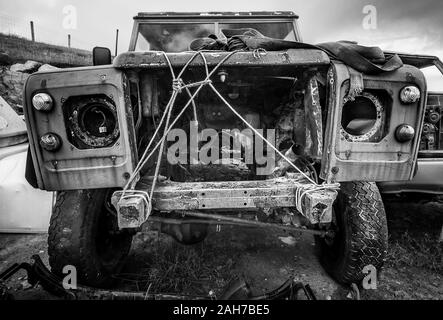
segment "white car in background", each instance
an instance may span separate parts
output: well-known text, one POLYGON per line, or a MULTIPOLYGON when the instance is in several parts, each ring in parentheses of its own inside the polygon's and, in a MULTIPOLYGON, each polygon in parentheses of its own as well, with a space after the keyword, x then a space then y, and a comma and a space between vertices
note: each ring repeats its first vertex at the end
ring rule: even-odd
POLYGON ((47 233, 52 207, 53 198, 53 193, 33 188, 25 178, 25 171, 28 146, 26 128, 24 121, 14 111, 4 99, 0 97, 0 232, 7 233, 47 233))

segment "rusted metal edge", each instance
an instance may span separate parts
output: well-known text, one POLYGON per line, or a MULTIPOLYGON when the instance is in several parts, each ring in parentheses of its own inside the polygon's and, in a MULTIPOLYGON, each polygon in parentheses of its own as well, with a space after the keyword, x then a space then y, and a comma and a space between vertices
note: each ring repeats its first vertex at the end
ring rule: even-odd
MULTIPOLYGON (((252 52, 237 52, 222 65, 226 67, 243 66, 247 66, 251 67, 256 66, 276 66, 280 65, 287 66, 305 66, 330 65, 330 59, 326 53, 320 50, 314 49, 291 49, 284 51, 269 51, 257 58, 252 52)), ((146 51, 144 52, 128 52, 120 54, 114 59, 113 66, 119 69, 130 69, 134 68, 145 69, 150 69, 167 68, 168 64, 164 56, 164 52, 154 51, 146 51)), ((166 53, 173 67, 183 67, 196 52, 191 51, 186 52, 172 53, 166 53)), ((205 51, 203 53, 207 61, 207 66, 215 66, 224 58, 232 52, 222 51, 205 51)), ((197 57, 190 63, 190 67, 199 67, 205 64, 201 57, 197 57)))
MULTIPOLYGON (((152 203, 152 209, 160 212, 185 211, 195 211, 221 209, 228 210, 252 210, 290 207, 295 208, 313 224, 330 222, 332 213, 332 204, 337 194, 335 190, 317 189, 311 189, 311 192, 304 192, 312 186, 304 180, 291 178, 278 178, 269 180, 253 181, 190 182, 159 182, 153 194, 152 203), (297 201, 297 195, 303 193, 305 197, 297 201)), ((143 199, 143 192, 151 189, 150 184, 143 181, 137 185, 132 196, 129 189, 123 198, 123 191, 115 191, 110 201, 116 209, 118 216, 118 223, 120 228, 133 228, 141 226, 149 216, 147 205, 147 199, 143 199)))
MULTIPOLYGON (((160 211, 187 210, 230 209, 250 209, 276 207, 291 207, 295 206, 294 194, 297 188, 308 183, 298 179, 277 178, 268 180, 246 181, 195 182, 162 182, 158 183, 153 195, 153 209, 160 211)), ((151 185, 142 180, 136 187, 136 190, 150 190, 151 185)), ((115 191, 112 198, 112 202, 115 206, 122 195, 122 191, 115 191)))

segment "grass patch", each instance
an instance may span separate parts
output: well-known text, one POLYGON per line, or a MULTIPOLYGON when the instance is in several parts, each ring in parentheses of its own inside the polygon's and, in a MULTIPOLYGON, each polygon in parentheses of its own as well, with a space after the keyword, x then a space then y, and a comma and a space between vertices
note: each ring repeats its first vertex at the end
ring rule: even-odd
POLYGON ((387 265, 396 268, 407 268, 409 267, 422 268, 432 272, 443 274, 443 243, 438 241, 443 223, 443 203, 434 200, 432 201, 422 197, 409 194, 400 198, 389 199, 385 199, 385 206, 387 213, 388 223, 388 227, 390 234, 387 265))
POLYGON ((443 255, 443 243, 439 243, 437 238, 435 236, 428 233, 424 233, 420 236, 412 236, 406 231, 395 240, 391 240, 388 255, 387 264, 392 267, 411 267, 424 268, 434 272, 437 272, 443 274, 443 263, 442 259, 443 255))
POLYGON ((202 245, 198 248, 186 247, 179 247, 175 250, 170 250, 163 248, 156 252, 154 256, 155 263, 144 270, 149 274, 149 278, 145 286, 150 286, 156 292, 195 292, 196 288, 200 287, 202 295, 212 289, 219 292, 226 284, 226 279, 230 278, 233 265, 233 261, 230 259, 221 258, 219 254, 215 251, 202 245))
POLYGON ((214 247, 213 244, 206 242, 196 245, 190 246, 181 245, 168 238, 164 235, 160 235, 158 239, 153 243, 151 242, 145 249, 144 256, 129 258, 136 260, 126 263, 131 267, 116 277, 131 287, 127 289, 142 291, 197 295, 208 295, 209 291, 214 291, 217 295, 221 293, 225 287, 235 276, 233 271, 234 267, 234 261, 229 257, 229 248, 219 247, 214 247))

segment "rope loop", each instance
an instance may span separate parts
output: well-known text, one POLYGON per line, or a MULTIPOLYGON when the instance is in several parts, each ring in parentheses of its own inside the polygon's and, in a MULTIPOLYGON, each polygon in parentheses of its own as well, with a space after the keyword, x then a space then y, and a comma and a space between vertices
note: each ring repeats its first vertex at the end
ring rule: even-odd
POLYGON ((334 183, 330 184, 326 183, 324 183, 320 185, 318 184, 306 184, 298 186, 296 192, 295 196, 296 208, 300 213, 303 213, 302 208, 303 200, 305 196, 309 193, 322 190, 337 190, 341 187, 339 183, 334 183))
POLYGON ((254 58, 258 60, 259 59, 261 59, 261 57, 267 55, 267 51, 265 49, 261 48, 256 48, 258 49, 254 49, 252 53, 254 58))
POLYGON ((120 200, 124 199, 133 198, 141 198, 145 204, 147 210, 149 210, 150 207, 151 209, 151 199, 149 195, 146 191, 138 190, 126 190, 127 194, 123 194, 120 199, 120 200))

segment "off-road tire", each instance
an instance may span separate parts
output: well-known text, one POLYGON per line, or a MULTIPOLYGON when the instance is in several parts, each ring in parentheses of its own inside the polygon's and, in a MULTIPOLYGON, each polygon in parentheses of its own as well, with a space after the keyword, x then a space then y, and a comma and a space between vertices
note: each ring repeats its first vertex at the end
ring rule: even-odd
POLYGON ((119 232, 111 232, 116 230, 115 223, 116 217, 106 209, 106 200, 108 193, 106 189, 99 189, 95 190, 81 190, 58 192, 50 221, 48 244, 49 263, 54 274, 63 277, 63 269, 67 264, 76 267, 78 283, 96 287, 106 287, 112 284, 114 280, 113 275, 119 272, 125 259, 129 252, 132 240, 132 234, 119 232))
POLYGON ((369 265, 373 265, 379 273, 386 258, 388 243, 388 234, 385 210, 378 188, 375 183, 367 182, 349 182, 342 184, 333 208, 334 216, 333 226, 336 231, 335 237, 328 239, 316 236, 316 242, 320 255, 320 260, 325 270, 339 282, 345 284, 355 283, 360 284, 364 277, 363 268, 369 265))

